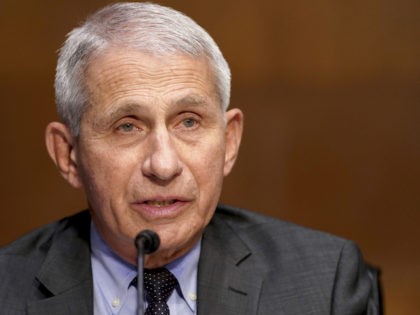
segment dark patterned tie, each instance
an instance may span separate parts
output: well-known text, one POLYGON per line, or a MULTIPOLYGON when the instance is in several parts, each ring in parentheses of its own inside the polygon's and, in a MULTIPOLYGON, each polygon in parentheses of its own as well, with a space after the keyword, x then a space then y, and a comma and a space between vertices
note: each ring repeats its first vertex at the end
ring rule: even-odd
POLYGON ((168 306, 166 302, 177 284, 177 281, 173 274, 165 268, 159 268, 157 269, 144 269, 144 286, 148 303, 148 306, 145 312, 145 315, 168 315, 170 314, 168 306))

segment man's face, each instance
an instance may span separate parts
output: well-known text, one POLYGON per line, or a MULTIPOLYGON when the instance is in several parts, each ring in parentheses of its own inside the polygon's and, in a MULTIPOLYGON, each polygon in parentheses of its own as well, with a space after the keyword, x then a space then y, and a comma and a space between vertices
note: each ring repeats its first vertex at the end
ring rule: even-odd
POLYGON ((109 50, 94 60, 87 69, 86 80, 91 104, 83 115, 79 137, 75 142, 72 154, 77 170, 76 176, 86 192, 94 221, 101 235, 116 252, 128 261, 135 262, 133 240, 139 231, 145 229, 155 230, 161 238, 161 246, 158 252, 147 261, 145 265, 154 266, 161 265, 185 253, 199 238, 204 228, 212 217, 220 195, 223 177, 229 173, 233 165, 240 139, 242 116, 239 110, 222 111, 215 89, 212 73, 204 58, 196 59, 182 55, 166 57, 156 57, 140 52, 113 48, 109 50))

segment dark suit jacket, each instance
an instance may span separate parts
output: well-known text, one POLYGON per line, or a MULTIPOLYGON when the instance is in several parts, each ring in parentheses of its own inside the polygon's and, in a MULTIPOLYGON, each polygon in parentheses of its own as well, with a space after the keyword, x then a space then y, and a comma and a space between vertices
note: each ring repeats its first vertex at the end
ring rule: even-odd
MULTIPOLYGON (((333 236, 253 213, 220 205, 204 234, 198 274, 198 315, 279 314, 334 314, 339 315, 378 314, 371 297, 374 291, 365 266, 357 248, 353 243, 333 236)), ((4 315, 67 315, 71 314, 86 315, 93 313, 93 292, 89 239, 90 215, 85 211, 42 228, 27 235, 0 251, 0 312, 4 315)))

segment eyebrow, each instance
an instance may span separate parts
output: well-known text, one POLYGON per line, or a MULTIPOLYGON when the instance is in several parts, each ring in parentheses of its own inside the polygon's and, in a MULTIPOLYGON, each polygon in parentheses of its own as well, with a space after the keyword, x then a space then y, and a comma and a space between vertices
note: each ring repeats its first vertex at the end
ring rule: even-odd
MULTIPOLYGON (((132 116, 137 114, 135 113, 149 112, 148 106, 138 102, 132 103, 131 102, 115 108, 111 109, 108 115, 99 120, 93 121, 94 126, 99 127, 105 125, 109 123, 117 120, 122 117, 127 116, 132 116)), ((201 95, 196 94, 191 94, 181 98, 177 100, 170 105, 177 107, 188 106, 201 106, 205 108, 209 107, 209 102, 207 98, 201 95)))
POLYGON ((194 94, 192 95, 188 95, 180 99, 175 102, 175 105, 192 105, 196 106, 197 105, 208 106, 208 102, 207 98, 201 95, 194 94))
POLYGON ((93 121, 94 128, 99 128, 117 120, 118 119, 125 116, 131 116, 146 109, 146 106, 136 103, 127 103, 120 107, 111 109, 109 113, 106 116, 99 119, 93 121))
POLYGON ((114 120, 122 116, 131 115, 132 115, 137 112, 147 110, 145 106, 140 103, 128 103, 115 109, 112 109, 108 115, 109 119, 114 120))

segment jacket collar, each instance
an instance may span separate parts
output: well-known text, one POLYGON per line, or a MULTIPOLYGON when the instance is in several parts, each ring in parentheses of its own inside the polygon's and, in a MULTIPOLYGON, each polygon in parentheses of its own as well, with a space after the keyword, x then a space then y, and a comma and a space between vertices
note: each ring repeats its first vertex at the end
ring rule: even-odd
POLYGON ((235 314, 256 314, 262 283, 262 279, 255 274, 254 262, 251 251, 232 228, 221 218, 217 216, 217 212, 207 227, 203 236, 202 247, 199 265, 198 276, 198 314, 216 314, 220 315, 235 314))
POLYGON ((51 314, 70 314, 89 315, 93 313, 93 291, 89 241, 90 217, 89 212, 85 211, 66 220, 61 221, 58 229, 53 237, 47 256, 36 277, 40 290, 50 298, 36 301, 32 301, 28 303, 28 314, 32 315, 51 314))

